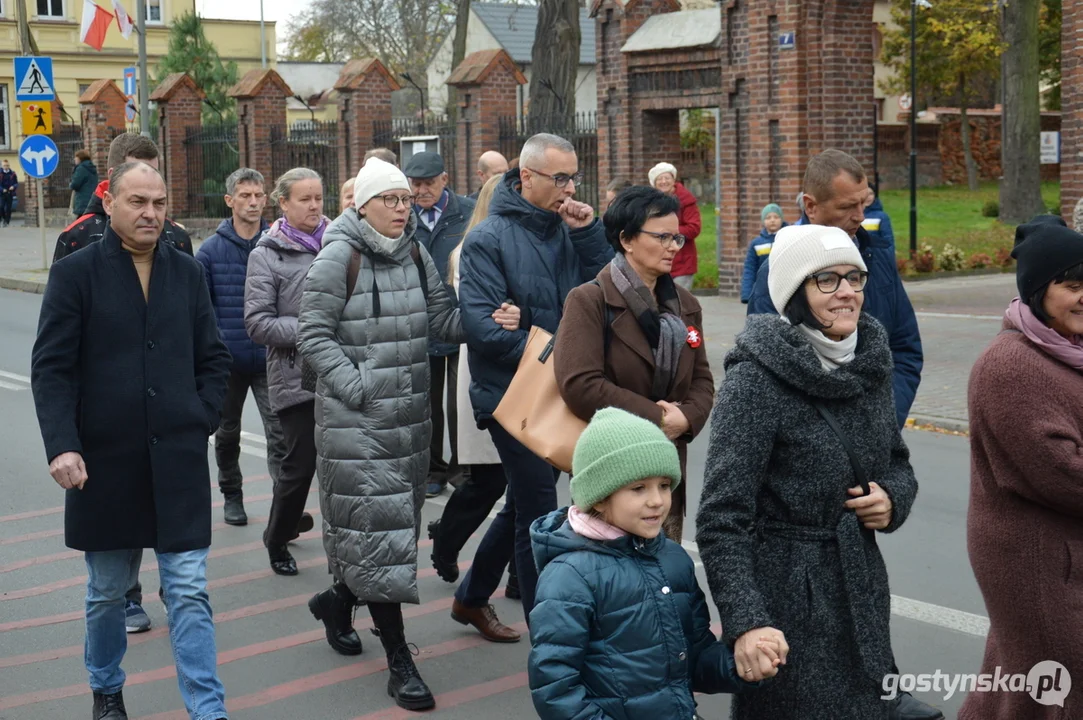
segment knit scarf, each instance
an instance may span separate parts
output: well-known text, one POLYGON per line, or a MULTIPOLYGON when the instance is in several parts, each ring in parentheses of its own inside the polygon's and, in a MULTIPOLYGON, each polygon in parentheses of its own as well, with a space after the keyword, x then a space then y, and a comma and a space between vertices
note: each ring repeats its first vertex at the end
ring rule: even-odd
POLYGON ((1048 326, 1035 316, 1029 307, 1017 297, 1010 304, 1005 314, 1007 324, 1021 332, 1038 347, 1047 354, 1076 370, 1083 370, 1083 336, 1064 337, 1048 326))
POLYGON ((291 225, 285 217, 282 217, 279 229, 286 237, 295 242, 318 254, 322 247, 322 238, 328 223, 327 217, 321 218, 320 222, 311 234, 303 232, 291 225))
POLYGON ((858 335, 857 330, 840 341, 831 340, 821 331, 801 324, 796 327, 810 342, 824 370, 831 371, 852 361, 855 357, 858 335))
POLYGON ((615 540, 625 536, 626 532, 606 522, 600 518, 591 515, 572 505, 568 511, 568 521, 573 531, 580 536, 597 541, 615 540))
POLYGON ((671 276, 667 274, 658 277, 654 293, 646 286, 622 253, 617 253, 610 265, 611 278, 641 327, 651 347, 655 364, 651 399, 655 401, 665 399, 668 395, 676 375, 679 359, 687 337, 687 329, 681 317, 681 309, 676 287, 671 276))

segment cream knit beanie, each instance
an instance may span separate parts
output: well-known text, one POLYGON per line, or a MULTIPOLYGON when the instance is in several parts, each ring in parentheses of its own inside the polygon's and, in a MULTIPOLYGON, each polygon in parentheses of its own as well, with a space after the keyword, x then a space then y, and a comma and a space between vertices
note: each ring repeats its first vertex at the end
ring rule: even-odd
POLYGON ((838 265, 853 265, 866 272, 867 267, 855 242, 845 231, 839 228, 805 224, 805 225, 783 227, 776 235, 769 259, 768 287, 771 300, 778 314, 784 315, 786 305, 809 276, 826 268, 838 265))
POLYGON ((359 209, 375 196, 390 190, 405 190, 412 193, 412 189, 405 175, 399 168, 376 157, 372 157, 365 164, 356 177, 354 184, 354 207, 359 209))

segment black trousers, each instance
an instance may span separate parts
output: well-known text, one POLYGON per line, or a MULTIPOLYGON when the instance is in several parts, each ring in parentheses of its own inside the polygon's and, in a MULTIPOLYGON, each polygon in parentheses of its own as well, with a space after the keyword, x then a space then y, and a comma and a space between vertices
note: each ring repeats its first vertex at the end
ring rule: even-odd
POLYGON ((446 356, 429 356, 431 382, 430 391, 430 399, 432 426, 432 436, 430 448, 430 475, 433 480, 444 482, 459 472, 457 449, 457 380, 459 352, 446 356), (445 416, 444 407, 445 389, 447 398, 446 422, 451 448, 451 457, 449 462, 444 461, 443 456, 445 416))
POLYGON ((278 480, 274 487, 274 494, 268 524, 264 534, 264 542, 269 548, 286 545, 296 532, 316 470, 317 461, 315 439, 314 400, 279 411, 278 415, 285 441, 286 451, 282 462, 278 480))
POLYGON ((13 194, 6 192, 0 192, 0 221, 6 222, 10 222, 12 213, 13 199, 13 194))
POLYGON ((503 466, 499 464, 470 464, 470 473, 466 480, 453 492, 444 509, 439 526, 439 539, 442 552, 449 557, 457 556, 470 538, 481 526, 499 499, 504 496, 507 486, 507 481, 503 466))

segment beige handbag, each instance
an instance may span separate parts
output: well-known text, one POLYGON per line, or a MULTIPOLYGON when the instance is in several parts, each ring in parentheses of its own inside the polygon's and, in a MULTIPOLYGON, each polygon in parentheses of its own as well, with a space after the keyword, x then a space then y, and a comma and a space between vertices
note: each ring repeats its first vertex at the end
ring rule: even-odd
POLYGON ((587 424, 571 412, 561 397, 556 379, 552 360, 554 337, 542 328, 533 326, 516 373, 493 416, 508 433, 534 453, 562 471, 570 473, 575 445, 587 424))

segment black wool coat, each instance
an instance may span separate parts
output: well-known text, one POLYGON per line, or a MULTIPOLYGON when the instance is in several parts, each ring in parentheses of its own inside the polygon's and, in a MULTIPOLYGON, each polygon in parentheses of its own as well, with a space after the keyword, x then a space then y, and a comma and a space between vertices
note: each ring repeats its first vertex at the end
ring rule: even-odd
POLYGON ((210 482, 206 442, 218 425, 232 359, 220 336, 200 263, 165 242, 157 244, 147 302, 133 263, 111 227, 100 241, 54 264, 43 299, 32 359, 32 389, 48 461, 65 452, 81 452, 89 475, 82 490, 67 490, 65 508, 65 540, 68 547, 85 551, 150 548, 163 552, 181 552, 210 546, 210 482))

